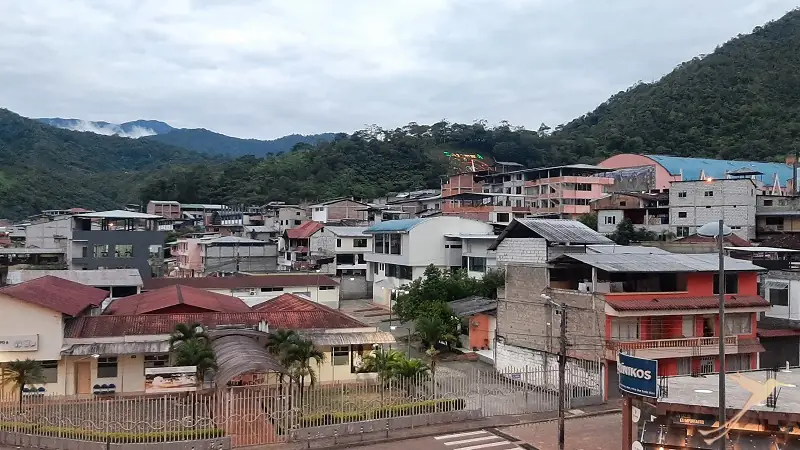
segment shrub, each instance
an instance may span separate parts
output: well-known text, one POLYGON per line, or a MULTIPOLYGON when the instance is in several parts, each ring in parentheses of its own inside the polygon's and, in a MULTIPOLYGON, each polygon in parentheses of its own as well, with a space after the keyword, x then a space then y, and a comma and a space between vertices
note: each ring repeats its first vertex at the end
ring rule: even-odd
POLYGON ((427 400, 425 401, 387 406, 371 410, 356 412, 348 412, 308 415, 300 419, 299 426, 302 428, 347 423, 369 420, 423 414, 427 414, 462 410, 466 407, 466 402, 463 398, 453 399, 427 400))
POLYGON ((0 429, 8 431, 16 431, 30 434, 50 436, 61 436, 78 440, 131 443, 147 443, 181 441, 185 440, 208 439, 223 437, 225 434, 224 430, 217 428, 210 428, 149 432, 110 432, 90 430, 78 428, 47 426, 39 424, 0 422, 0 429))

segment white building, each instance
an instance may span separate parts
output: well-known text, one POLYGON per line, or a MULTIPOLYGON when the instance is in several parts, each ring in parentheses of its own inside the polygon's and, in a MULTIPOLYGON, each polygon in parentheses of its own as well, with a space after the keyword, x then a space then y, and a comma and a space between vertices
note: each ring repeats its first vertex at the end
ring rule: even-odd
POLYGON ((366 227, 327 226, 311 237, 311 253, 317 251, 334 258, 332 262, 321 266, 321 272, 339 276, 350 275, 365 276, 368 266, 365 255, 372 252, 372 236, 365 233, 366 227))
POLYGON ((669 220, 670 232, 679 238, 694 234, 699 227, 707 223, 723 219, 736 235, 749 240, 756 237, 756 210, 757 196, 761 191, 756 182, 748 178, 721 179, 698 181, 673 182, 670 187, 669 200, 669 206, 670 216, 669 220))
MULTIPOLYGON (((401 287, 422 276, 426 268, 431 264, 442 269, 462 269, 463 245, 462 236, 471 235, 476 242, 482 240, 474 236, 480 235, 494 238, 492 225, 483 222, 452 216, 438 216, 436 217, 385 221, 368 228, 365 233, 373 236, 373 253, 366 253, 366 260, 369 264, 366 280, 372 282, 373 301, 378 304, 389 305, 393 294, 401 287)), ((478 258, 478 254, 472 253, 468 258, 478 258)), ((480 247, 476 244, 475 251, 480 247)))

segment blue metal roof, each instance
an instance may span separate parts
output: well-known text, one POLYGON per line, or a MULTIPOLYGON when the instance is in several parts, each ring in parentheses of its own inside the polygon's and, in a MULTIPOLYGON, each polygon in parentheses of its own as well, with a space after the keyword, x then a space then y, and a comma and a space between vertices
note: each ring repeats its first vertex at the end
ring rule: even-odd
POLYGON ((405 232, 425 221, 430 220, 430 218, 417 218, 413 219, 403 219, 384 221, 378 223, 366 229, 363 233, 378 233, 401 232, 405 232))
POLYGON ((747 161, 721 160, 699 158, 679 157, 664 155, 643 155, 661 164, 671 175, 678 175, 682 173, 684 181, 697 180, 701 179, 701 172, 707 177, 722 179, 726 177, 726 173, 736 171, 751 170, 763 173, 762 180, 767 184, 771 184, 776 173, 782 185, 792 178, 792 167, 782 163, 771 163, 747 161))

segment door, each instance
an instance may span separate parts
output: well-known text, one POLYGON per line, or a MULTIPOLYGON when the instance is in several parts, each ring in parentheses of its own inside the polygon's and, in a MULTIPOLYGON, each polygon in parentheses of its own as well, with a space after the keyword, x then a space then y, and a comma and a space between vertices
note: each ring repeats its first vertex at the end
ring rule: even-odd
POLYGON ((695 331, 695 327, 694 316, 690 315, 685 315, 687 316, 683 316, 682 323, 682 334, 684 338, 694 337, 695 331))
POLYGON ((91 370, 89 362, 79 362, 75 364, 75 392, 78 394, 89 394, 92 392, 91 383, 91 370))
POLYGON ((701 371, 700 369, 701 374, 710 374, 715 372, 715 365, 716 357, 703 357, 701 360, 701 371))

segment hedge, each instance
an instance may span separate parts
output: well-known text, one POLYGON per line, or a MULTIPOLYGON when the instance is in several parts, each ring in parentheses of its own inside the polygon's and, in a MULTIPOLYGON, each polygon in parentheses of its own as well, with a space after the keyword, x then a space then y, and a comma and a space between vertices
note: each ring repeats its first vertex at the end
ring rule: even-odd
POLYGON ((110 432, 89 430, 81 428, 58 427, 39 424, 4 422, 0 422, 0 430, 55 437, 62 437, 70 439, 109 442, 136 443, 146 443, 165 442, 218 438, 225 436, 224 430, 217 428, 190 429, 178 431, 137 432, 110 432))
POLYGON ((393 417, 399 417, 413 415, 462 410, 466 407, 466 401, 461 398, 453 399, 430 400, 418 402, 386 406, 378 409, 355 412, 339 413, 317 414, 308 415, 300 419, 299 424, 301 428, 330 425, 393 417))

